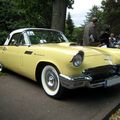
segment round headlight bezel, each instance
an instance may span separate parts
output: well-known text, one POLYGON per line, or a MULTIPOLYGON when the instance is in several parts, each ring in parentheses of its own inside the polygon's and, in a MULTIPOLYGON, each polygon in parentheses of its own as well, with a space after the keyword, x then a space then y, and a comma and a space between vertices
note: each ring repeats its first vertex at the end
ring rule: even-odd
POLYGON ((80 67, 83 61, 84 57, 84 52, 83 51, 79 51, 73 58, 72 61, 71 61, 74 67, 80 67))

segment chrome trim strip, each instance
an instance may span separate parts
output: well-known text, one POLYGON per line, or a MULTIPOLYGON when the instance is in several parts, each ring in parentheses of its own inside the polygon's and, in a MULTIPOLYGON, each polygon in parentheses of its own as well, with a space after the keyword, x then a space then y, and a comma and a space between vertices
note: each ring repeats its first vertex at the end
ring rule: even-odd
POLYGON ((73 79, 65 75, 61 74, 60 75, 60 76, 68 80, 73 80, 73 79))
POLYGON ((74 81, 75 80, 84 80, 91 81, 92 79, 92 77, 83 75, 74 77, 70 77, 62 74, 60 74, 60 76, 68 80, 74 81))

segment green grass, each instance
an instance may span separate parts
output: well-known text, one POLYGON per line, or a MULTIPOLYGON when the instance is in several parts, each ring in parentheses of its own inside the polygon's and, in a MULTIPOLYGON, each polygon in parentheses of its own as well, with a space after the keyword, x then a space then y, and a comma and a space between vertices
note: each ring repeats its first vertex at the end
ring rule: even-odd
POLYGON ((6 73, 0 72, 0 76, 6 75, 6 73))

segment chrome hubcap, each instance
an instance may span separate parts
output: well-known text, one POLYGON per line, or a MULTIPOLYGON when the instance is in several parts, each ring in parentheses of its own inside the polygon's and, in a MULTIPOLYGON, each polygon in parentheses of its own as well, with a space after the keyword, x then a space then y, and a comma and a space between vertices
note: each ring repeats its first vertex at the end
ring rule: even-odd
POLYGON ((53 76, 49 76, 48 80, 48 84, 51 88, 54 84, 54 77, 53 76))
POLYGON ((45 77, 45 81, 47 86, 48 86, 49 89, 54 90, 56 89, 58 84, 58 80, 56 74, 51 70, 47 70, 45 77))

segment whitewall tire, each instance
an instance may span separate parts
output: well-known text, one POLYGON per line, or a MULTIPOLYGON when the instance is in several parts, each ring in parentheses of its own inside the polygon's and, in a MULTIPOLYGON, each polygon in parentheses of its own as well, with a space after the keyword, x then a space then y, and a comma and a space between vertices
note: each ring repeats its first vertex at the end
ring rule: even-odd
POLYGON ((59 75, 58 71, 55 69, 56 68, 50 65, 46 65, 43 69, 41 75, 41 79, 42 85, 44 90, 47 94, 48 95, 54 98, 61 98, 61 96, 63 93, 63 88, 60 84, 59 75))

